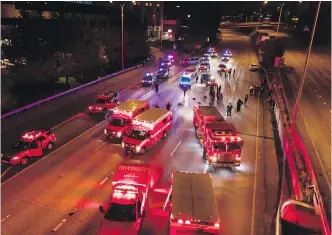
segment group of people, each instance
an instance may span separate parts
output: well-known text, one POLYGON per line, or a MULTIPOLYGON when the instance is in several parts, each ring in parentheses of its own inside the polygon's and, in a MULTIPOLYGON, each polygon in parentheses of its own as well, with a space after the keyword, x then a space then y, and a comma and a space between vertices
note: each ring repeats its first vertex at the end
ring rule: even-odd
MULTIPOLYGON (((235 76, 236 71, 235 68, 233 70, 230 68, 229 70, 225 70, 224 75, 226 79, 228 75, 229 78, 231 78, 232 72, 233 71, 233 79, 235 76)), ((220 77, 222 74, 222 72, 219 72, 220 77)))
MULTIPOLYGON (((171 110, 170 109, 172 105, 172 103, 171 102, 167 102, 166 107, 167 110, 171 110)), ((155 104, 154 106, 155 108, 159 108, 161 107, 157 104, 155 104)))
MULTIPOLYGON (((246 104, 248 100, 248 95, 247 93, 244 99, 244 101, 240 99, 238 99, 236 106, 236 111, 239 112, 241 111, 241 107, 242 105, 246 105, 246 104)), ((227 115, 228 116, 232 116, 232 111, 233 107, 231 103, 231 101, 227 106, 226 108, 227 112, 226 111, 227 115)))
POLYGON ((217 86, 219 85, 215 83, 216 84, 211 85, 210 88, 210 93, 209 91, 210 99, 210 105, 212 105, 213 106, 215 102, 215 99, 217 99, 217 102, 218 106, 223 105, 223 94, 221 92, 221 85, 217 86))

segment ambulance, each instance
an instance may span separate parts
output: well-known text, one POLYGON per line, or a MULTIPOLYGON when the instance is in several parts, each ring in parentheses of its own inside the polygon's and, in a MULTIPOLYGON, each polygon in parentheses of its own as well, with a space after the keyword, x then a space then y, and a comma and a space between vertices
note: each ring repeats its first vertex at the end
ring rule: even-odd
POLYGON ((139 233, 143 219, 146 215, 147 201, 149 189, 153 186, 153 179, 150 167, 146 164, 128 163, 121 163, 113 178, 112 184, 113 188, 111 196, 107 206, 99 206, 100 211, 104 213, 104 217, 100 224, 99 235, 111 235, 122 234, 135 235, 139 233))
POLYGON ((216 107, 212 106, 194 106, 193 110, 194 112, 193 121, 194 129, 195 127, 196 137, 202 142, 203 140, 203 135, 207 123, 219 121, 220 122, 226 122, 225 120, 216 107))
POLYGON ((236 167, 240 166, 241 162, 241 150, 244 142, 239 135, 234 125, 229 123, 223 122, 213 122, 205 124, 205 129, 204 129, 202 145, 203 147, 203 158, 209 166, 213 166, 214 168, 225 167, 236 167))
POLYGON ((151 108, 146 111, 140 114, 133 119, 132 124, 132 128, 128 135, 123 139, 122 146, 124 149, 126 155, 130 153, 141 154, 145 154, 148 149, 149 149, 162 138, 166 138, 169 131, 170 131, 172 124, 172 112, 168 110, 157 108, 151 108))
POLYGON ((204 173, 197 173, 174 171, 172 175, 172 184, 163 209, 169 208, 170 212, 170 235, 185 234, 191 235, 198 234, 214 234, 218 235, 220 232, 220 222, 218 210, 213 188, 211 175, 204 173))
POLYGON ((113 115, 108 119, 109 123, 105 126, 104 132, 106 139, 112 138, 115 139, 121 139, 128 134, 131 129, 132 123, 132 119, 138 115, 149 109, 149 102, 147 101, 143 101, 132 99, 130 99, 122 103, 117 107, 113 109, 113 115))

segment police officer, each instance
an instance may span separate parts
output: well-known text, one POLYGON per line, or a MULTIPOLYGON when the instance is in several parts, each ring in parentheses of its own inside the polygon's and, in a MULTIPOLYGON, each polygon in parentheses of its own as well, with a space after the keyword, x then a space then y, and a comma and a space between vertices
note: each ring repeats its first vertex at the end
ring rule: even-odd
POLYGON ((159 96, 159 92, 158 94, 159 90, 159 86, 157 82, 155 85, 155 90, 158 96, 159 96))
POLYGON ((160 108, 158 104, 155 105, 156 108, 160 108))
POLYGON ((227 116, 231 116, 231 114, 233 107, 231 103, 230 102, 227 106, 227 116))
POLYGON ((244 100, 244 104, 245 106, 248 100, 248 94, 247 93, 244 100))

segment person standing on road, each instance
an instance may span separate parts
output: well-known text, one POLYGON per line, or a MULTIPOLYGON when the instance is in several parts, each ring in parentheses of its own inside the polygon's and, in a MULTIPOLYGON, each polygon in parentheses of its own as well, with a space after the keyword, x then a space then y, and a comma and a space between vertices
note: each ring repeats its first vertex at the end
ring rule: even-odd
POLYGON ((187 89, 185 87, 183 90, 184 94, 184 99, 186 94, 187 89))
POLYGON ((172 105, 169 101, 166 105, 167 110, 171 110, 170 109, 172 105))
POLYGON ((247 93, 244 100, 244 104, 245 106, 248 100, 248 94, 247 93))
POLYGON ((196 77, 196 84, 198 84, 198 74, 196 77))
POLYGON ((236 71, 234 67, 233 73, 233 77, 235 77, 235 73, 236 71))
POLYGON ((227 116, 231 116, 231 114, 233 107, 231 103, 230 102, 227 106, 227 116))
POLYGON ((159 86, 157 82, 155 85, 155 90, 158 96, 159 96, 159 86))
POLYGON ((237 102, 237 112, 240 112, 241 110, 241 106, 244 104, 242 100, 240 98, 237 102))

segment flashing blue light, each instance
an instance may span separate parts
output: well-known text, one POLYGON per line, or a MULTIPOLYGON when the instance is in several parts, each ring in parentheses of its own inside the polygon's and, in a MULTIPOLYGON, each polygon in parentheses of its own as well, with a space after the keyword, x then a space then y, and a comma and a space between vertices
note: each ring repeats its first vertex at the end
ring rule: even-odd
POLYGON ((174 58, 173 57, 172 55, 168 55, 169 60, 170 58, 174 58))
POLYGON ((148 76, 152 76, 153 74, 151 73, 147 73, 144 75, 148 76))
POLYGON ((160 64, 163 65, 164 65, 164 63, 160 64))

